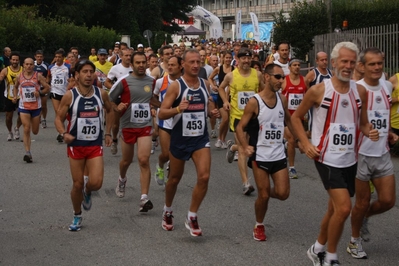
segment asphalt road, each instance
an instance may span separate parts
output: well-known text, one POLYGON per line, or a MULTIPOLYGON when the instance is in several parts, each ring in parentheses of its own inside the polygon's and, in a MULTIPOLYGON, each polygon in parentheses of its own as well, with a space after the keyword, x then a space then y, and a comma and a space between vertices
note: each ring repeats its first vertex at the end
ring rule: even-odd
MULTIPOLYGON (((258 242, 252 239, 252 230, 255 224, 254 207, 256 192, 250 197, 242 195, 240 179, 236 163, 228 164, 225 159, 225 151, 214 148, 212 139, 212 168, 208 193, 198 214, 199 223, 203 230, 203 236, 195 238, 190 235, 184 223, 196 178, 194 166, 191 161, 187 162, 183 179, 178 189, 174 204, 175 231, 165 232, 161 227, 164 190, 152 180, 149 196, 155 208, 146 214, 139 213, 140 194, 137 158, 129 168, 126 195, 123 199, 116 197, 114 190, 117 183, 120 150, 116 156, 112 156, 108 147, 105 151, 105 175, 102 189, 94 194, 92 211, 83 213, 83 226, 81 232, 69 232, 68 227, 72 219, 72 207, 69 194, 72 184, 65 145, 57 142, 52 107, 49 101, 48 129, 40 129, 38 136, 33 136, 32 149, 33 163, 27 164, 23 161, 24 149, 20 141, 7 142, 7 131, 5 125, 5 113, 0 113, 0 141, 1 145, 0 182, 0 265, 313 265, 306 255, 307 249, 313 244, 317 236, 320 222, 326 208, 327 196, 312 161, 297 153, 296 163, 299 179, 291 181, 291 196, 285 201, 271 200, 265 220, 267 242, 258 242)), ((339 248, 339 260, 344 265, 399 265, 399 254, 397 244, 399 240, 398 218, 399 211, 397 203, 390 212, 371 218, 369 228, 373 238, 363 246, 370 258, 366 260, 356 260, 346 253, 346 245, 350 238, 350 225, 348 219, 339 248)), ((151 165, 154 170, 159 148, 151 158, 151 165)), ((396 176, 399 170, 399 158, 393 158, 396 176)))

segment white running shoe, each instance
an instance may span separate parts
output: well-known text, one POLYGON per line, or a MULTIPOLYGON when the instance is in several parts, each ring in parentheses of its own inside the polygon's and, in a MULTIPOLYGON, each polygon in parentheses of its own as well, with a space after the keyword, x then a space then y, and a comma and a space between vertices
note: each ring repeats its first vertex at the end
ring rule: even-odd
POLYGON ((221 148, 222 144, 222 141, 219 139, 218 139, 215 144, 216 149, 217 148, 221 148))
POLYGON ((19 130, 17 127, 15 127, 14 132, 14 138, 15 140, 19 140, 20 139, 20 135, 19 130))
POLYGON ((362 239, 360 238, 354 242, 349 241, 347 248, 347 252, 353 257, 357 259, 367 259, 367 255, 363 249, 362 246, 362 239))
POLYGON ((238 158, 239 154, 237 150, 234 155, 234 161, 238 161, 238 158))
POLYGON ((116 194, 119 198, 123 198, 125 194, 125 190, 126 182, 122 182, 122 181, 118 179, 118 184, 115 190, 116 194))
POLYGON ((320 252, 316 254, 314 251, 314 245, 313 245, 308 249, 307 254, 308 258, 312 261, 314 266, 322 266, 324 265, 324 261, 326 253, 324 252, 320 252))
POLYGON ((211 138, 213 138, 213 139, 217 137, 216 131, 214 130, 212 130, 211 133, 211 138))
POLYGON ((111 153, 112 155, 116 155, 118 151, 118 143, 113 141, 111 145, 111 153))

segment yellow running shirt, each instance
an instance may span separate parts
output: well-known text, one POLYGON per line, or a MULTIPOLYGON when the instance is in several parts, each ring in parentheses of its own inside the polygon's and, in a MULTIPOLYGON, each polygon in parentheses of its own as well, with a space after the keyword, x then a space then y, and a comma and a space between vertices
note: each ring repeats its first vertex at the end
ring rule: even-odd
MULTIPOLYGON (((391 112, 391 117, 390 115, 391 121, 391 127, 397 129, 399 129, 399 102, 396 102, 392 104, 390 112, 391 112)), ((397 72, 396 77, 398 81, 398 84, 396 88, 393 88, 392 97, 392 99, 398 99, 399 97, 399 72, 398 74, 397 72)))
POLYGON ((259 85, 259 81, 256 69, 251 68, 251 72, 249 76, 245 77, 242 76, 237 68, 232 71, 233 78, 230 87, 230 93, 231 97, 230 104, 230 129, 234 131, 234 120, 236 119, 240 120, 243 114, 246 105, 248 101, 254 94, 258 92, 259 85))

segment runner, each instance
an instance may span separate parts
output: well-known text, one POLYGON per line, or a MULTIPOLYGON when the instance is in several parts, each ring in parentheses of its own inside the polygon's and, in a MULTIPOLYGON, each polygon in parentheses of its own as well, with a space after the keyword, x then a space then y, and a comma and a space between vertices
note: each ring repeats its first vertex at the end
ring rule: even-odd
POLYGON ((103 134, 105 137, 105 145, 110 146, 112 141, 111 134, 110 134, 113 116, 111 104, 107 92, 92 85, 96 77, 94 64, 88 60, 82 60, 77 65, 75 69, 76 87, 67 91, 61 101, 59 110, 56 115, 55 124, 58 131, 68 145, 67 151, 69 159, 73 184, 71 192, 71 198, 74 211, 74 215, 72 223, 69 227, 69 231, 80 231, 82 224, 82 217, 81 204, 86 211, 91 209, 92 202, 91 197, 91 192, 99 190, 102 186, 104 173, 103 150, 103 134), (103 120, 103 109, 106 109, 106 129, 104 135, 103 120), (85 167, 91 176, 87 181, 83 179, 85 167), (65 130, 64 122, 68 115, 68 126, 65 130))
POLYGON ((358 158, 358 165, 355 185, 356 201, 351 213, 352 234, 350 242, 348 243, 347 252, 357 259, 367 259, 367 255, 363 249, 362 240, 368 242, 370 238, 367 224, 370 217, 387 211, 395 205, 396 194, 395 193, 395 179, 393 169, 393 165, 390 156, 388 142, 394 143, 398 140, 398 136, 390 131, 389 121, 390 119, 390 106, 392 87, 391 83, 381 79, 383 72, 383 56, 381 51, 377 48, 367 48, 362 53, 362 57, 360 57, 360 66, 364 71, 364 78, 356 83, 365 87, 367 91, 368 102, 367 109, 368 119, 379 132, 380 139, 375 143, 362 135, 358 158), (377 192, 377 199, 370 204, 371 195, 369 181, 372 182, 377 192))
MULTIPOLYGON (((282 88, 283 89, 282 93, 288 101, 288 109, 291 115, 295 112, 302 100, 309 85, 308 84, 304 77, 300 75, 300 70, 301 60, 293 58, 289 63, 289 68, 290 74, 286 78, 283 83, 282 88)), ((295 139, 288 127, 285 127, 284 132, 284 137, 287 141, 287 151, 289 167, 289 177, 292 179, 297 179, 298 177, 297 172, 294 165, 295 161, 295 150, 296 146, 295 139)))
MULTIPOLYGON (((169 152, 172 126, 173 118, 170 118, 166 120, 162 120, 157 117, 157 123, 159 130, 159 136, 161 147, 161 152, 159 155, 155 173, 155 178, 159 186, 160 185, 164 185, 166 182, 164 174, 164 165, 168 162, 169 158, 169 152)), ((182 74, 182 59, 176 56, 172 56, 168 62, 168 68, 167 68, 169 75, 159 79, 156 82, 154 90, 154 95, 159 103, 158 108, 163 101, 168 88, 171 83, 176 80, 180 78, 182 74)))
MULTIPOLYGON (((234 66, 231 65, 232 58, 232 54, 226 51, 219 53, 223 56, 222 65, 214 69, 208 80, 213 88, 219 90, 219 86, 223 81, 226 75, 234 70, 234 66), (215 79, 216 75, 218 78, 218 84, 215 83, 215 79)), ((221 116, 221 120, 219 126, 219 130, 218 139, 215 144, 215 147, 225 149, 227 149, 226 137, 228 130, 229 116, 229 112, 223 108, 223 102, 218 91, 216 105, 219 110, 221 116)), ((227 87, 223 90, 225 90, 226 94, 229 95, 229 87, 227 87)))
POLYGON ((98 62, 97 60, 94 64, 96 68, 96 74, 98 79, 103 86, 105 82, 108 74, 113 65, 114 64, 106 60, 108 52, 103 48, 100 48, 98 51, 97 56, 98 54, 98 62))
POLYGON ((41 101, 40 92, 45 94, 49 92, 50 87, 46 82, 46 78, 34 70, 34 62, 32 58, 25 58, 23 66, 23 71, 16 79, 13 96, 14 95, 13 103, 18 103, 18 95, 20 95, 19 106, 18 110, 24 129, 24 133, 23 140, 26 153, 23 158, 24 162, 30 163, 32 162, 31 147, 31 141, 30 130, 34 135, 38 134, 39 130, 41 107, 41 101))
POLYGON ((334 76, 309 89, 300 105, 291 118, 292 124, 296 131, 303 150, 308 157, 315 160, 315 164, 329 197, 327 212, 323 218, 318 238, 314 245, 312 245, 306 253, 315 265, 330 265, 339 265, 337 251, 337 246, 343 230, 345 222, 350 213, 351 207, 351 198, 354 194, 355 185, 357 146, 360 115, 361 119, 360 128, 364 134, 373 140, 378 140, 378 130, 371 130, 367 120, 367 95, 364 87, 356 84, 351 78, 358 57, 358 49, 356 45, 350 42, 341 42, 334 47, 331 54, 331 59, 334 70, 334 76), (312 138, 310 142, 302 125, 302 118, 313 105, 313 119, 312 138), (324 248, 327 243, 327 255, 324 248))
POLYGON ((277 58, 273 63, 281 66, 284 72, 284 75, 287 76, 290 74, 289 66, 288 61, 289 63, 289 57, 290 47, 289 43, 285 42, 280 42, 277 47, 277 54, 279 55, 277 58))
MULTIPOLYGON (((247 102, 254 94, 262 90, 264 86, 262 74, 256 70, 250 67, 252 55, 248 48, 240 48, 238 55, 238 67, 233 71, 227 74, 219 87, 219 95, 222 99, 224 108, 230 112, 230 129, 233 133, 240 120, 247 102), (225 89, 228 85, 230 89, 231 102, 226 95, 225 89)), ((246 163, 246 156, 242 146, 235 135, 235 146, 233 141, 229 140, 227 143, 228 145, 226 157, 229 163, 233 162, 235 152, 238 151, 238 165, 243 185, 243 195, 250 195, 254 190, 253 186, 250 183, 248 177, 248 171, 246 163)))
MULTIPOLYGON (((110 90, 114 82, 127 75, 133 70, 131 66, 131 59, 132 53, 129 49, 125 49, 121 51, 121 63, 116 65, 112 66, 107 76, 104 86, 109 90, 110 90)), ((111 152, 113 155, 117 154, 118 148, 118 144, 119 124, 120 120, 119 113, 115 112, 114 115, 114 124, 112 127, 112 136, 113 142, 111 145, 111 152)), ((119 105, 120 98, 118 103, 119 105)))
MULTIPOLYGON (((50 98, 51 98, 55 114, 57 115, 58 107, 59 109, 60 102, 64 94, 66 93, 69 81, 70 73, 70 65, 65 63, 64 62, 64 52, 61 50, 57 50, 55 53, 55 63, 49 66, 49 72, 47 78, 47 83, 49 83, 51 87, 50 94, 50 98)), ((56 138, 59 143, 62 143, 63 141, 61 134, 58 134, 57 138, 56 138)))
POLYGON ((173 50, 172 46, 168 45, 164 45, 166 46, 162 46, 159 50, 160 58, 162 62, 156 67, 151 71, 151 76, 156 80, 167 75, 167 74, 165 70, 167 67, 169 58, 173 55, 173 50))
POLYGON ((190 207, 187 216, 185 225, 192 236, 202 236, 202 231, 198 224, 197 213, 207 191, 210 174, 211 158, 209 138, 206 121, 207 114, 218 116, 218 111, 214 107, 213 101, 209 101, 209 86, 208 82, 198 77, 201 62, 199 52, 195 49, 186 49, 183 56, 182 63, 184 71, 183 77, 172 83, 169 87, 159 112, 159 119, 168 119, 173 117, 173 128, 171 133, 170 152, 169 156, 170 160, 170 168, 165 191, 165 202, 163 214, 162 229, 169 231, 174 230, 172 205, 177 189, 177 187, 183 175, 185 162, 191 158, 196 166, 197 174, 197 182, 193 190, 190 207))
POLYGON ((308 73, 305 78, 309 84, 309 87, 321 83, 324 79, 328 79, 332 77, 332 73, 330 69, 328 67, 328 56, 325 52, 321 51, 316 54, 316 58, 315 63, 316 61, 316 67, 314 68, 309 72, 308 73))
MULTIPOLYGON (((44 78, 47 78, 49 65, 45 62, 44 61, 44 56, 42 51, 38 49, 35 53, 34 70, 41 74, 44 78)), ((43 117, 38 119, 41 120, 41 125, 42 129, 47 127, 46 120, 48 108, 47 110, 48 91, 45 95, 42 91, 44 87, 42 85, 40 89, 41 105, 41 117, 43 117)))
POLYGON ((110 97, 113 102, 114 110, 119 113, 120 117, 121 138, 122 158, 119 165, 119 173, 118 184, 115 190, 117 196, 121 198, 125 196, 125 190, 127 179, 126 173, 133 159, 135 145, 137 142, 137 155, 140 168, 140 181, 141 187, 140 212, 147 212, 153 208, 153 204, 148 198, 151 175, 149 160, 151 147, 152 119, 156 112, 150 105, 150 101, 152 97, 154 79, 145 74, 146 66, 146 57, 144 53, 136 52, 132 56, 132 64, 133 72, 128 76, 120 80, 114 88, 109 93, 110 97), (117 106, 115 103, 120 96, 121 101, 117 106))
POLYGON ((246 154, 249 158, 248 165, 253 171, 256 185, 258 189, 258 197, 255 203, 255 209, 256 223, 253 232, 254 239, 258 241, 266 241, 265 227, 263 223, 267 210, 270 197, 282 200, 286 200, 290 192, 290 187, 287 168, 287 162, 283 142, 284 124, 288 127, 291 132, 293 132, 290 117, 290 113, 287 107, 287 99, 280 95, 279 91, 284 79, 284 72, 280 66, 272 63, 266 66, 264 74, 266 82, 265 89, 260 92, 250 99, 245 107, 243 115, 236 128, 236 135, 246 154), (250 137, 249 142, 244 132, 245 128, 250 137), (270 176, 273 181, 274 187, 271 187, 270 176))
POLYGON ((6 122, 6 126, 9 132, 7 140, 12 142, 12 139, 19 140, 20 136, 19 129, 22 123, 19 114, 18 115, 16 127, 14 129, 14 133, 12 132, 13 116, 14 112, 18 106, 18 100, 14 102, 14 87, 17 76, 22 72, 22 68, 20 65, 20 56, 17 52, 12 52, 10 58, 10 65, 4 68, 0 73, 0 82, 5 80, 6 88, 4 92, 5 102, 6 122))

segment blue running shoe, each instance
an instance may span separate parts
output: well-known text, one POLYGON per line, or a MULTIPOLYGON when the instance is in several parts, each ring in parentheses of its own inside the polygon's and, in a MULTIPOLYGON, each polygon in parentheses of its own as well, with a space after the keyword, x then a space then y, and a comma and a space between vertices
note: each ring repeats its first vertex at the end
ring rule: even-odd
POLYGON ((81 227, 82 220, 82 216, 80 215, 74 215, 74 217, 71 225, 69 225, 69 231, 80 231, 81 227))

